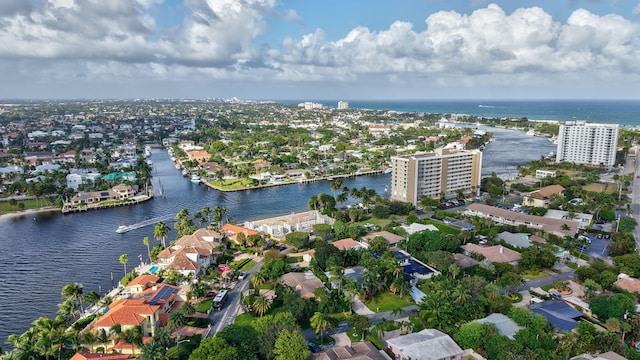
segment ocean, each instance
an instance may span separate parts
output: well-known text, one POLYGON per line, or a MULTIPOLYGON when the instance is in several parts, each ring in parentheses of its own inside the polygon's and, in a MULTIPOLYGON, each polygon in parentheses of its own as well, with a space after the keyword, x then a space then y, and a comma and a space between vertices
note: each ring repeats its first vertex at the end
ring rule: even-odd
MULTIPOLYGON (((356 109, 391 110, 402 112, 417 112, 451 114, 464 114, 494 118, 500 118, 504 117, 515 118, 527 117, 532 120, 551 120, 560 121, 583 120, 590 122, 619 124, 624 127, 640 127, 640 101, 629 100, 619 101, 587 100, 534 100, 528 101, 500 100, 494 101, 490 100, 412 101, 363 101, 342 99, 349 102, 349 108, 356 109)), ((327 100, 325 101, 315 101, 329 107, 337 107, 337 100, 327 100)), ((281 101, 287 104, 296 104, 307 100, 281 101)))

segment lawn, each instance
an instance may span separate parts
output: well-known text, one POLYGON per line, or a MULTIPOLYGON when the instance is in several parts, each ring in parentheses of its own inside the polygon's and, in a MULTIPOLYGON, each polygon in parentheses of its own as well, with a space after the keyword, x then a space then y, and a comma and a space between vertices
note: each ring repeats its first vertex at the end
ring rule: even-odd
POLYGON ((375 312, 379 312, 390 311, 395 309, 399 307, 404 307, 412 305, 413 303, 396 295, 386 292, 376 295, 374 298, 364 301, 364 304, 371 310, 375 312))
POLYGON ((615 184, 597 183, 591 183, 582 187, 585 191, 596 192, 600 193, 605 192, 610 194, 615 193, 618 191, 617 185, 615 184))
POLYGON ((290 264, 295 263, 301 262, 303 261, 303 257, 301 256, 287 256, 285 259, 286 263, 290 264))
POLYGON ((221 190, 237 190, 244 189, 248 187, 254 187, 254 179, 244 178, 241 179, 226 179, 221 182, 217 180, 209 181, 209 185, 210 184, 217 188, 221 190))
POLYGON ((212 305, 212 299, 208 299, 199 303, 197 307, 196 306, 196 311, 200 313, 208 313, 209 309, 211 309, 212 305))
POLYGON ((238 271, 247 271, 253 267, 256 263, 257 262, 249 258, 244 259, 230 262, 229 265, 230 266, 238 271))
POLYGON ((244 313, 242 314, 237 316, 234 323, 239 326, 251 326, 252 323, 255 318, 251 313, 244 313))
POLYGON ((547 272, 541 271, 530 270, 526 271, 522 271, 521 273, 522 277, 528 280, 530 280, 542 278, 548 276, 547 272))
MULTIPOLYGON (((28 200, 21 200, 16 203, 20 204, 20 203, 24 204, 24 210, 34 209, 38 209, 43 207, 52 206, 47 200, 39 199, 38 200, 34 199, 28 200)), ((20 207, 18 205, 14 206, 11 206, 9 201, 0 201, 0 215, 5 214, 12 213, 20 211, 20 207)))

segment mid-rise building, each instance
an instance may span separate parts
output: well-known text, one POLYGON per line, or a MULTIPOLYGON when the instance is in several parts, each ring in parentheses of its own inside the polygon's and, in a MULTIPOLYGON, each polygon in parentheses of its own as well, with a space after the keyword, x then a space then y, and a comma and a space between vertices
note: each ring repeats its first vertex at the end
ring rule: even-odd
POLYGON ((619 126, 618 124, 605 124, 587 123, 584 121, 568 121, 561 125, 559 129, 556 162, 574 162, 572 163, 600 166, 614 166, 616 157, 619 126))
POLYGON ((449 197, 454 197, 461 191, 465 193, 472 192, 476 194, 480 187, 482 160, 482 154, 479 150, 463 151, 453 151, 449 149, 436 149, 435 152, 391 157, 392 178, 391 183, 391 199, 396 200, 418 204, 422 195, 432 198, 449 197))
POLYGON ((338 101, 337 107, 339 111, 340 110, 349 109, 349 102, 345 101, 338 101))

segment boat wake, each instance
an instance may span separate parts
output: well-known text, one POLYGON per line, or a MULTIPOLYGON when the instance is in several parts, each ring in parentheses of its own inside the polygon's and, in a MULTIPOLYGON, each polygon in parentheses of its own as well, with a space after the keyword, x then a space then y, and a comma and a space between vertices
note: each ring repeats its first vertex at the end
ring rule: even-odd
POLYGON ((119 234, 147 226, 158 223, 158 222, 171 219, 175 216, 171 215, 166 215, 164 216, 158 217, 142 221, 135 224, 129 225, 123 225, 119 226, 116 230, 116 233, 120 233, 119 234))

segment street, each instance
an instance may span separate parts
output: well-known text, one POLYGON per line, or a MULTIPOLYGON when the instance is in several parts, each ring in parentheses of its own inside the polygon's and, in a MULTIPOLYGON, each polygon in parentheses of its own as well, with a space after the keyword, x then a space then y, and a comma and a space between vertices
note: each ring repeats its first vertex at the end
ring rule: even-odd
POLYGON ((238 280, 235 286, 229 292, 227 301, 220 311, 212 310, 209 316, 209 318, 212 324, 212 330, 209 334, 209 337, 214 337, 216 333, 220 331, 230 324, 234 323, 241 305, 241 294, 248 288, 251 275, 260 270, 264 263, 261 261, 246 273, 250 274, 242 280, 238 280))

